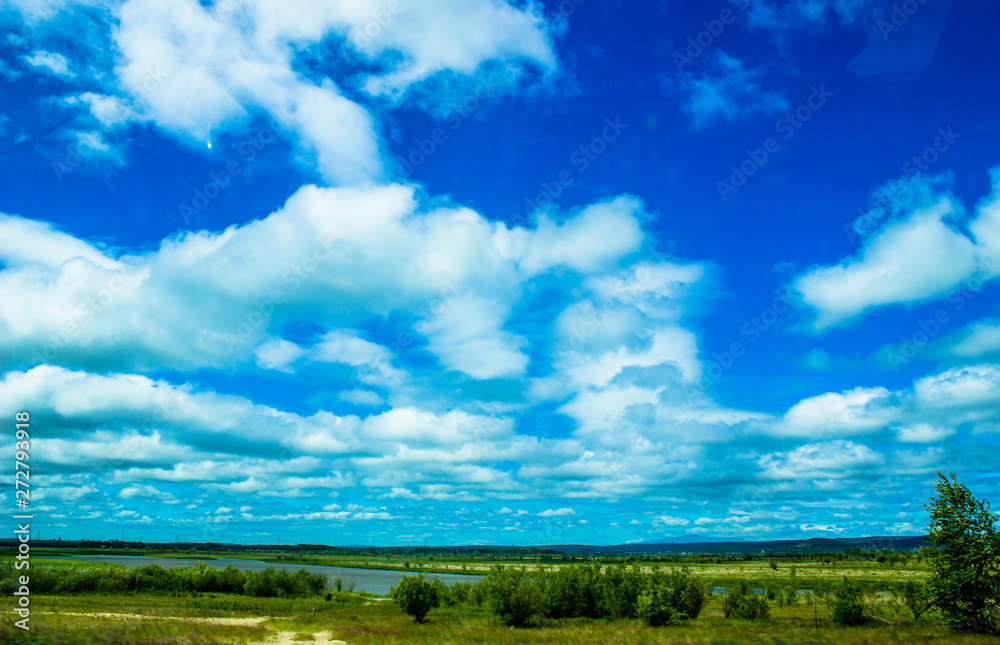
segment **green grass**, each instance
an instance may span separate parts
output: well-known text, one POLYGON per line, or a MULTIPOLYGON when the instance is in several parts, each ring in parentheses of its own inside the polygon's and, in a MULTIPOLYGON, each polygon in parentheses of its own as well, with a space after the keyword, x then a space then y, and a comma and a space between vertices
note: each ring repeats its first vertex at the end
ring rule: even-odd
MULTIPOLYGON (((906 611, 887 603, 883 616, 888 622, 866 627, 844 628, 832 623, 822 602, 814 609, 801 598, 790 607, 771 603, 771 619, 755 623, 723 619, 720 598, 713 595, 698 619, 686 625, 653 629, 636 620, 543 620, 530 629, 511 629, 501 625, 483 608, 471 606, 442 607, 431 612, 426 624, 416 624, 391 601, 377 601, 369 594, 337 592, 329 603, 321 597, 294 599, 261 598, 224 594, 183 595, 179 596, 139 594, 107 597, 95 594, 68 596, 32 596, 31 634, 13 629, 12 597, 0 598, 0 642, 46 645, 104 645, 246 643, 264 642, 285 631, 301 642, 322 631, 354 645, 382 643, 472 644, 681 643, 716 645, 743 643, 836 643, 842 645, 875 643, 1000 644, 1000 638, 980 635, 957 635, 946 630, 934 615, 915 623, 906 611), (257 625, 204 623, 204 619, 268 618, 257 625), (128 614, 136 617, 108 618, 73 614, 128 614)), ((758 586, 826 590, 844 575, 868 584, 874 590, 895 588, 908 579, 922 579, 929 572, 913 560, 907 565, 888 566, 869 562, 838 562, 831 564, 782 560, 774 571, 764 561, 691 563, 687 567, 709 585, 727 586, 741 577, 758 586)), ((336 565, 386 569, 384 557, 287 556, 280 554, 244 553, 243 557, 289 563, 336 565)), ((491 560, 425 559, 407 569, 402 558, 392 557, 395 570, 460 573, 464 563, 468 574, 495 562, 491 560)), ((46 566, 107 568, 121 565, 56 559, 43 561, 46 566)), ((645 563, 643 569, 668 569, 679 565, 645 563)), ((538 566, 532 560, 507 560, 508 564, 538 566)), ((548 562, 541 563, 549 570, 571 563, 548 562)))
POLYGON ((483 608, 464 606, 442 607, 431 612, 425 624, 416 624, 390 601, 375 602, 354 594, 341 593, 330 603, 319 597, 293 600, 249 598, 225 595, 199 598, 143 595, 106 597, 91 595, 62 597, 32 596, 32 640, 12 628, 10 597, 3 599, 0 624, 0 642, 63 645, 124 645, 180 643, 198 644, 263 642, 281 632, 291 632, 300 638, 326 630, 334 637, 356 645, 391 643, 425 643, 429 645, 466 645, 486 643, 534 644, 617 643, 685 643, 713 645, 744 643, 836 643, 840 645, 858 645, 871 643, 1000 644, 1000 638, 980 635, 958 635, 947 631, 932 617, 916 623, 905 618, 892 618, 894 624, 855 628, 838 627, 830 621, 823 603, 814 608, 801 601, 783 608, 772 602, 771 620, 757 622, 735 621, 722 618, 720 598, 713 596, 698 619, 680 627, 650 628, 636 620, 614 621, 580 619, 542 622, 530 629, 511 629, 498 624, 483 608), (271 617, 259 625, 215 625, 197 621, 206 618, 242 618, 271 617), (100 613, 133 614, 150 617, 117 619, 73 615, 100 613))
POLYGON ((702 643, 716 645, 734 643, 835 643, 842 645, 897 643, 975 644, 1000 643, 1000 638, 980 635, 955 635, 931 620, 911 621, 903 620, 894 625, 854 628, 838 627, 830 621, 823 606, 818 607, 818 622, 813 613, 813 608, 801 602, 789 607, 773 606, 771 620, 756 622, 727 620, 721 616, 721 600, 713 597, 697 620, 682 626, 651 629, 638 620, 613 621, 580 619, 557 621, 544 621, 536 628, 512 629, 497 624, 483 609, 466 607, 445 607, 431 611, 425 624, 416 624, 391 602, 376 603, 325 614, 314 619, 282 619, 267 623, 283 631, 300 630, 310 632, 329 630, 335 638, 357 645, 388 643, 425 643, 429 645, 468 645, 486 643, 534 644, 616 643, 702 643))

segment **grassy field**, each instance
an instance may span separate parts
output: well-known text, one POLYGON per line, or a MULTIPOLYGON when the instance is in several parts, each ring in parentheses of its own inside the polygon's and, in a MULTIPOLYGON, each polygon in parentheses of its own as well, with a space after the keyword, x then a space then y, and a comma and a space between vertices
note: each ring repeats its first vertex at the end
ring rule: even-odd
POLYGON ((104 644, 115 645, 185 643, 253 643, 280 642, 281 638, 300 643, 315 642, 314 638, 340 640, 358 645, 389 643, 465 644, 498 643, 702 643, 720 645, 731 643, 837 643, 847 645, 867 643, 1000 643, 1000 638, 980 635, 957 635, 944 630, 933 617, 916 622, 899 617, 895 624, 852 628, 839 627, 831 623, 822 604, 813 607, 801 602, 789 607, 774 607, 770 620, 753 622, 723 619, 720 599, 713 598, 696 621, 681 627, 651 628, 636 620, 613 621, 597 620, 544 621, 534 628, 512 629, 497 624, 484 609, 463 606, 443 607, 432 612, 425 624, 415 624, 392 603, 357 597, 344 593, 327 602, 320 598, 295 600, 259 599, 221 595, 197 598, 133 596, 107 597, 33 597, 32 633, 25 636, 12 628, 12 621, 5 617, 0 625, 0 642, 77 645, 104 644))
MULTIPOLYGON (((460 605, 442 607, 431 612, 425 624, 416 624, 392 602, 361 593, 334 593, 329 601, 320 596, 296 599, 261 598, 224 594, 31 596, 31 633, 13 628, 13 598, 2 598, 0 642, 46 645, 124 645, 181 643, 207 645, 216 643, 271 644, 348 642, 356 645, 391 643, 465 644, 498 643, 703 643, 715 645, 742 643, 834 643, 845 645, 868 643, 1000 643, 1000 638, 981 635, 960 635, 948 632, 932 614, 916 622, 887 592, 878 595, 884 621, 873 626, 849 628, 833 625, 824 600, 810 604, 800 596, 792 606, 772 604, 771 619, 753 622, 722 618, 721 597, 713 595, 697 620, 680 627, 651 628, 636 620, 541 620, 532 628, 512 629, 499 624, 483 607, 460 605)), ((766 561, 690 563, 689 569, 710 585, 724 586, 740 578, 766 585, 821 590, 844 575, 872 584, 872 589, 893 588, 908 579, 920 579, 928 572, 912 558, 907 565, 889 566, 872 562, 835 562, 778 561, 775 570, 766 561)), ((45 566, 110 568, 117 565, 63 560, 45 560, 45 566)), ((440 562, 436 557, 433 566, 464 564, 470 574, 481 562, 440 562)), ((377 561, 368 560, 362 563, 374 567, 377 561)), ((549 568, 563 565, 549 562, 544 565, 549 568)))

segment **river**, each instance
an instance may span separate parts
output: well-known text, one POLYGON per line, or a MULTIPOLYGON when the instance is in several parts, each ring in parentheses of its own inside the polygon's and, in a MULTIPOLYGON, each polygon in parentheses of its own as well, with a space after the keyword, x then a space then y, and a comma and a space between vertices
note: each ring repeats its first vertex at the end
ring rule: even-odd
MULTIPOLYGON (((270 563, 261 561, 235 558, 220 558, 208 560, 196 559, 109 555, 110 556, 61 556, 54 559, 91 561, 122 565, 132 568, 153 565, 157 565, 163 568, 179 568, 196 566, 200 561, 217 568, 224 568, 229 565, 244 571, 261 571, 269 567, 288 570, 293 572, 303 568, 312 573, 325 574, 332 588, 334 578, 340 576, 346 590, 349 580, 356 580, 355 590, 384 595, 405 575, 416 575, 416 573, 371 569, 278 563, 270 563)), ((481 576, 458 574, 425 574, 429 578, 437 578, 449 585, 459 582, 475 583, 481 580, 481 576)))

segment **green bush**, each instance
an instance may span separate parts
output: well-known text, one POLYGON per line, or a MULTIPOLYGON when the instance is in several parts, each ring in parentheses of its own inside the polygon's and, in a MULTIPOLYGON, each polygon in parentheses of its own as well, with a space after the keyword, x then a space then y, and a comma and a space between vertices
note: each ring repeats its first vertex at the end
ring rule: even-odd
POLYGON ((601 576, 600 565, 567 566, 561 567, 547 577, 545 589, 545 615, 551 618, 572 618, 579 617, 596 618, 600 616, 601 594, 599 583, 601 576))
POLYGON ((453 600, 456 604, 465 604, 469 602, 472 588, 472 584, 463 582, 456 582, 451 586, 450 595, 453 600))
POLYGON ((639 595, 637 613, 650 626, 672 625, 683 621, 697 618, 706 600, 704 585, 698 580, 686 572, 672 572, 668 574, 651 575, 649 589, 639 595))
POLYGON ((921 615, 930 608, 931 598, 926 585, 922 583, 911 581, 907 581, 903 587, 902 599, 904 604, 910 611, 913 614, 914 620, 919 620, 921 615))
POLYGON ((395 586, 390 590, 390 595, 404 613, 414 617, 415 622, 422 623, 430 610, 439 606, 441 601, 441 585, 426 581, 422 573, 415 576, 406 576, 395 586))
POLYGON ((470 600, 478 607, 481 607, 486 600, 486 586, 482 580, 471 587, 469 595, 470 600))
MULTIPOLYGON (((155 565, 129 569, 122 567, 102 567, 78 565, 63 568, 40 565, 32 567, 32 590, 37 593, 56 595, 95 593, 110 595, 132 593, 189 594, 195 597, 204 593, 230 593, 261 597, 317 595, 322 592, 327 582, 324 575, 308 573, 304 568, 293 574, 285 570, 276 571, 271 567, 261 572, 243 572, 231 566, 220 570, 203 563, 195 567, 165 569, 155 565)), ((13 573, 1 572, 5 579, 11 578, 13 573)))
POLYGON ((602 613, 613 618, 619 619, 637 616, 638 604, 638 597, 646 585, 645 577, 636 564, 630 570, 623 564, 617 564, 608 567, 601 578, 599 584, 602 613))
POLYGON ((830 611, 831 619, 837 624, 850 626, 866 624, 869 620, 865 610, 864 595, 859 585, 851 581, 845 576, 842 581, 834 590, 834 599, 830 611))
POLYGON ((482 583, 490 610, 506 625, 520 627, 528 624, 541 614, 544 608, 544 600, 541 588, 524 570, 513 568, 506 568, 501 565, 493 565, 482 583))
POLYGON ((726 618, 734 618, 752 620, 768 619, 770 610, 766 597, 761 594, 754 594, 746 581, 740 579, 726 594, 723 598, 723 613, 726 618))

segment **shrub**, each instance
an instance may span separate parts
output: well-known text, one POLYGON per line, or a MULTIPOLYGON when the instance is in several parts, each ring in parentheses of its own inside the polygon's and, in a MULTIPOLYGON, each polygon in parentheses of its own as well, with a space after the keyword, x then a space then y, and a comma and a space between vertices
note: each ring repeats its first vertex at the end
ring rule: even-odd
POLYGON ((426 581, 422 573, 415 576, 406 576, 395 586, 390 590, 390 595, 404 613, 414 617, 415 622, 422 623, 430 610, 440 606, 440 585, 426 581))
POLYGON ((930 595, 925 584, 912 581, 907 581, 903 587, 902 599, 905 605, 913 615, 915 620, 919 620, 921 615, 930 608, 930 595))
POLYGON ((491 612, 508 626, 525 626, 543 611, 544 601, 541 590, 534 580, 523 570, 512 568, 506 568, 501 565, 493 565, 482 583, 491 612))
POLYGON ((768 619, 770 608, 765 597, 760 594, 753 594, 747 582, 742 580, 735 584, 723 598, 723 613, 726 618, 735 618, 751 620, 768 619))
POLYGON ((638 598, 646 583, 643 574, 636 564, 630 570, 623 564, 616 564, 607 568, 600 580, 599 586, 602 612, 614 618, 619 619, 637 616, 638 598))
POLYGON ((1000 601, 1000 534, 995 525, 998 517, 992 512, 988 501, 975 499, 967 487, 958 484, 954 473, 949 479, 939 472, 935 492, 927 507, 930 514, 928 538, 936 548, 927 552, 932 564, 932 573, 928 585, 933 602, 941 611, 946 623, 956 630, 987 631, 998 631, 998 605, 1000 601))
POLYGON ((339 592, 342 591, 343 587, 343 582, 341 577, 340 576, 336 576, 333 581, 335 590, 339 592))
POLYGON ((650 626, 672 625, 685 620, 692 620, 698 617, 705 602, 705 589, 701 582, 686 572, 672 572, 664 575, 654 575, 648 590, 639 596, 637 611, 639 616, 650 626))
POLYGON ((470 599, 477 607, 481 607, 486 600, 486 586, 483 582, 479 582, 470 588, 470 599))
POLYGON ((349 592, 353 592, 355 588, 356 584, 356 580, 352 579, 350 579, 347 584, 347 591, 349 592))
POLYGON ((460 582, 456 582, 451 587, 451 596, 456 604, 466 604, 469 600, 472 587, 471 583, 460 582))
POLYGON ((561 567, 547 577, 545 592, 545 615, 551 618, 570 618, 579 617, 596 618, 600 616, 601 593, 599 587, 600 575, 600 565, 569 566, 561 567))
POLYGON ((835 588, 833 604, 830 610, 832 619, 835 623, 848 626, 865 624, 870 620, 866 614, 863 593, 859 585, 851 581, 845 576, 840 584, 835 588))

